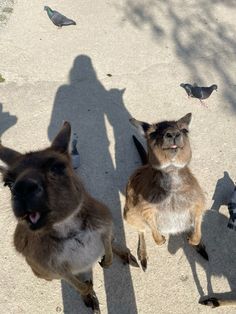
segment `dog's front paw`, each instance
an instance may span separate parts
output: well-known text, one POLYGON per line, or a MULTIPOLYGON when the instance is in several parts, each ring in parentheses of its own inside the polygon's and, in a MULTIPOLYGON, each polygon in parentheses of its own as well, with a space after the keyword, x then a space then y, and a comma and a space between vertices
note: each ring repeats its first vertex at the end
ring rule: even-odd
POLYGON ((108 258, 104 255, 101 261, 100 263, 99 261, 100 266, 103 268, 109 268, 107 267, 111 266, 113 260, 112 257, 108 258))
POLYGON ((156 244, 159 246, 163 245, 166 241, 166 238, 163 236, 161 236, 161 237, 157 239, 158 238, 154 238, 156 244))
POLYGON ((198 236, 192 235, 188 238, 188 243, 193 246, 195 246, 199 245, 200 241, 200 238, 198 236))
POLYGON ((92 293, 93 291, 93 284, 92 280, 88 280, 84 282, 80 292, 82 296, 83 294, 84 296, 92 293))

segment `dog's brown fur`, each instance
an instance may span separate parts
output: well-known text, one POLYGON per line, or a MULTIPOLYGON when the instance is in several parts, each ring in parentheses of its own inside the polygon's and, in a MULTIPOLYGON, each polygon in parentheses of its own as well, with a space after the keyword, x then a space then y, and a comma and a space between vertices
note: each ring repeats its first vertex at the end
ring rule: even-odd
POLYGON ((124 217, 126 221, 137 229, 139 233, 138 256, 145 271, 147 264, 147 254, 144 233, 147 225, 151 230, 153 238, 157 245, 161 245, 165 242, 165 238, 161 233, 172 234, 186 232, 190 232, 193 227, 193 231, 188 240, 191 245, 195 247, 207 259, 207 255, 201 242, 201 223, 204 210, 204 195, 196 179, 190 171, 188 165, 191 159, 191 149, 188 137, 188 130, 191 119, 191 113, 176 121, 165 121, 151 125, 147 123, 131 119, 131 123, 136 126, 142 135, 144 135, 147 141, 148 155, 148 163, 136 170, 129 180, 126 192, 126 202, 124 210, 124 217))
POLYGON ((35 275, 46 280, 59 279, 65 279, 81 294, 86 305, 91 307, 99 314, 99 305, 91 281, 82 282, 78 274, 90 271, 99 258, 103 257, 100 264, 103 268, 111 265, 113 257, 112 250, 122 258, 124 262, 135 261, 128 249, 121 250, 113 244, 112 218, 108 208, 103 204, 94 199, 87 193, 78 177, 73 170, 68 149, 70 140, 71 128, 69 123, 65 122, 61 130, 56 137, 49 148, 39 151, 25 154, 21 154, 0 144, 0 159, 9 166, 5 169, 1 168, 5 185, 10 187, 12 195, 12 205, 14 213, 18 221, 14 236, 14 243, 16 250, 24 256, 35 275))

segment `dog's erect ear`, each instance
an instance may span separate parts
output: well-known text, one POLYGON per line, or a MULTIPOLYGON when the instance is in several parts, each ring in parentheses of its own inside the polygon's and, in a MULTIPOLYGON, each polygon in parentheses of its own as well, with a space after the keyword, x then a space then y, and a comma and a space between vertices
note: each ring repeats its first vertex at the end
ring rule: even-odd
POLYGON ((65 121, 61 129, 53 141, 51 145, 51 148, 62 153, 67 153, 68 151, 70 141, 71 133, 71 126, 69 122, 65 121))
MULTIPOLYGON (((9 166, 10 166, 15 163, 15 162, 22 154, 12 149, 5 147, 1 144, 1 139, 0 142, 0 160, 1 160, 6 164, 9 166)), ((5 169, 3 168, 1 167, 1 169, 5 169)))
POLYGON ((192 115, 192 113, 189 113, 187 114, 178 120, 177 123, 180 129, 184 129, 189 130, 189 126, 191 121, 192 115))
POLYGON ((0 174, 4 174, 5 173, 7 169, 5 167, 1 166, 0 167, 0 174))
POLYGON ((146 135, 146 133, 150 126, 151 125, 145 122, 139 121, 133 118, 132 118, 128 120, 130 121, 130 123, 136 127, 141 135, 144 136, 146 135))

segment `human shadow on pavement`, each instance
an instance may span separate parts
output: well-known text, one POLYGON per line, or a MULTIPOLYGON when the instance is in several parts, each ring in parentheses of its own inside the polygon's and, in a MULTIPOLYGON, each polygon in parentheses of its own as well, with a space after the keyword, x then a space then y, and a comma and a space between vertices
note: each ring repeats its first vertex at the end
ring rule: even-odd
POLYGON ((16 124, 17 120, 17 117, 13 115, 12 115, 8 112, 4 112, 3 109, 3 105, 4 104, 0 103, 0 139, 4 132, 15 124, 16 124))
POLYGON ((214 194, 212 198, 214 201, 211 208, 213 210, 219 211, 219 210, 222 205, 226 205, 227 206, 229 202, 229 200, 233 192, 235 186, 234 182, 230 177, 227 171, 224 171, 224 173, 223 177, 218 180, 216 185, 214 194))
MULTIPOLYGON (((131 143, 131 129, 129 123, 130 114, 125 107, 123 100, 124 90, 116 89, 107 90, 98 79, 90 57, 83 55, 79 55, 75 59, 69 75, 69 83, 59 87, 56 94, 52 112, 50 124, 48 130, 48 136, 51 141, 65 119, 72 124, 72 136, 78 135, 78 147, 81 163, 78 172, 84 183, 88 191, 96 198, 104 202, 111 210, 114 219, 115 231, 115 235, 118 241, 125 245, 125 234, 123 225, 120 195, 123 191, 129 175, 132 170, 133 160, 132 152, 128 154, 131 143), (108 138, 108 130, 114 134, 112 138, 108 138), (110 152, 112 145, 114 145, 115 156, 112 155, 113 148, 110 152)), ((106 294, 107 312, 111 314, 137 314, 135 296, 129 266, 124 266, 119 260, 115 258, 112 266, 108 269, 104 271, 104 281, 106 294)), ((86 312, 85 307, 75 291, 66 283, 62 282, 62 293, 64 305, 64 312, 69 314, 82 313, 86 312)), ((104 73, 105 80, 112 79, 104 73)))
POLYGON ((168 246, 168 250, 171 254, 175 254, 181 247, 190 265, 197 290, 201 299, 207 295, 221 297, 229 299, 236 296, 236 274, 235 270, 236 250, 236 232, 227 228, 229 218, 219 212, 220 206, 228 203, 234 189, 233 181, 227 172, 224 172, 224 176, 217 181, 215 191, 213 197, 214 202, 210 210, 207 210, 202 223, 202 238, 209 256, 209 260, 208 262, 196 253, 187 242, 185 235, 174 236, 170 236, 168 246), (215 293, 212 281, 212 277, 222 277, 226 279, 230 288, 230 292, 215 293), (204 269, 206 276, 207 284, 206 291, 202 286, 197 271, 197 265, 199 265, 204 269))

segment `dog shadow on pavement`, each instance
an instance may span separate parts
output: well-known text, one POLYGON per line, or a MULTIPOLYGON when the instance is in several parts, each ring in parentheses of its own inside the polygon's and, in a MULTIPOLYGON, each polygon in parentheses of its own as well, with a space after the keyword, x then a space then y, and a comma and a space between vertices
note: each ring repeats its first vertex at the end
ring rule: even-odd
MULTIPOLYGON (((98 78, 90 57, 85 55, 79 55, 75 59, 69 75, 69 83, 59 87, 56 94, 52 110, 51 120, 48 130, 48 136, 51 141, 64 120, 70 121, 72 128, 72 136, 78 136, 78 147, 81 163, 78 172, 84 183, 88 191, 96 198, 104 202, 111 210, 114 219, 115 231, 115 235, 118 241, 125 245, 125 234, 123 225, 122 212, 120 200, 120 193, 123 193, 128 177, 132 169, 134 159, 128 150, 131 145, 131 130, 129 122, 130 115, 125 106, 123 99, 124 90, 114 88, 107 90, 98 78), (113 144, 115 156, 109 151, 113 144), (113 136, 109 137, 108 130, 113 136)), ((101 304, 101 310, 107 307, 107 312, 111 314, 136 314, 137 310, 133 285, 129 267, 128 265, 123 265, 116 257, 113 264, 109 269, 103 271, 107 305, 101 304)), ((64 307, 64 312, 68 314, 85 313, 86 311, 85 307, 75 291, 66 283, 62 282, 62 292, 64 307)), ((104 80, 112 80, 111 75, 104 73, 104 80)), ((88 308, 87 313, 92 312, 88 308)))
POLYGON ((191 268, 192 274, 201 300, 207 296, 222 297, 226 299, 236 298, 236 274, 235 270, 236 250, 236 232, 226 227, 229 219, 219 211, 222 205, 227 205, 234 189, 234 183, 227 172, 224 172, 223 178, 218 179, 213 197, 213 203, 211 209, 206 211, 202 225, 202 238, 209 256, 209 261, 205 260, 192 249, 187 243, 186 236, 182 235, 176 236, 170 236, 168 245, 168 249, 171 254, 175 254, 178 249, 182 248, 191 268), (214 293, 214 288, 212 282, 212 277, 222 277, 226 279, 230 288, 229 292, 222 291, 222 293, 214 293), (197 263, 204 269, 206 276, 207 286, 205 291, 201 284, 197 271, 197 263))

